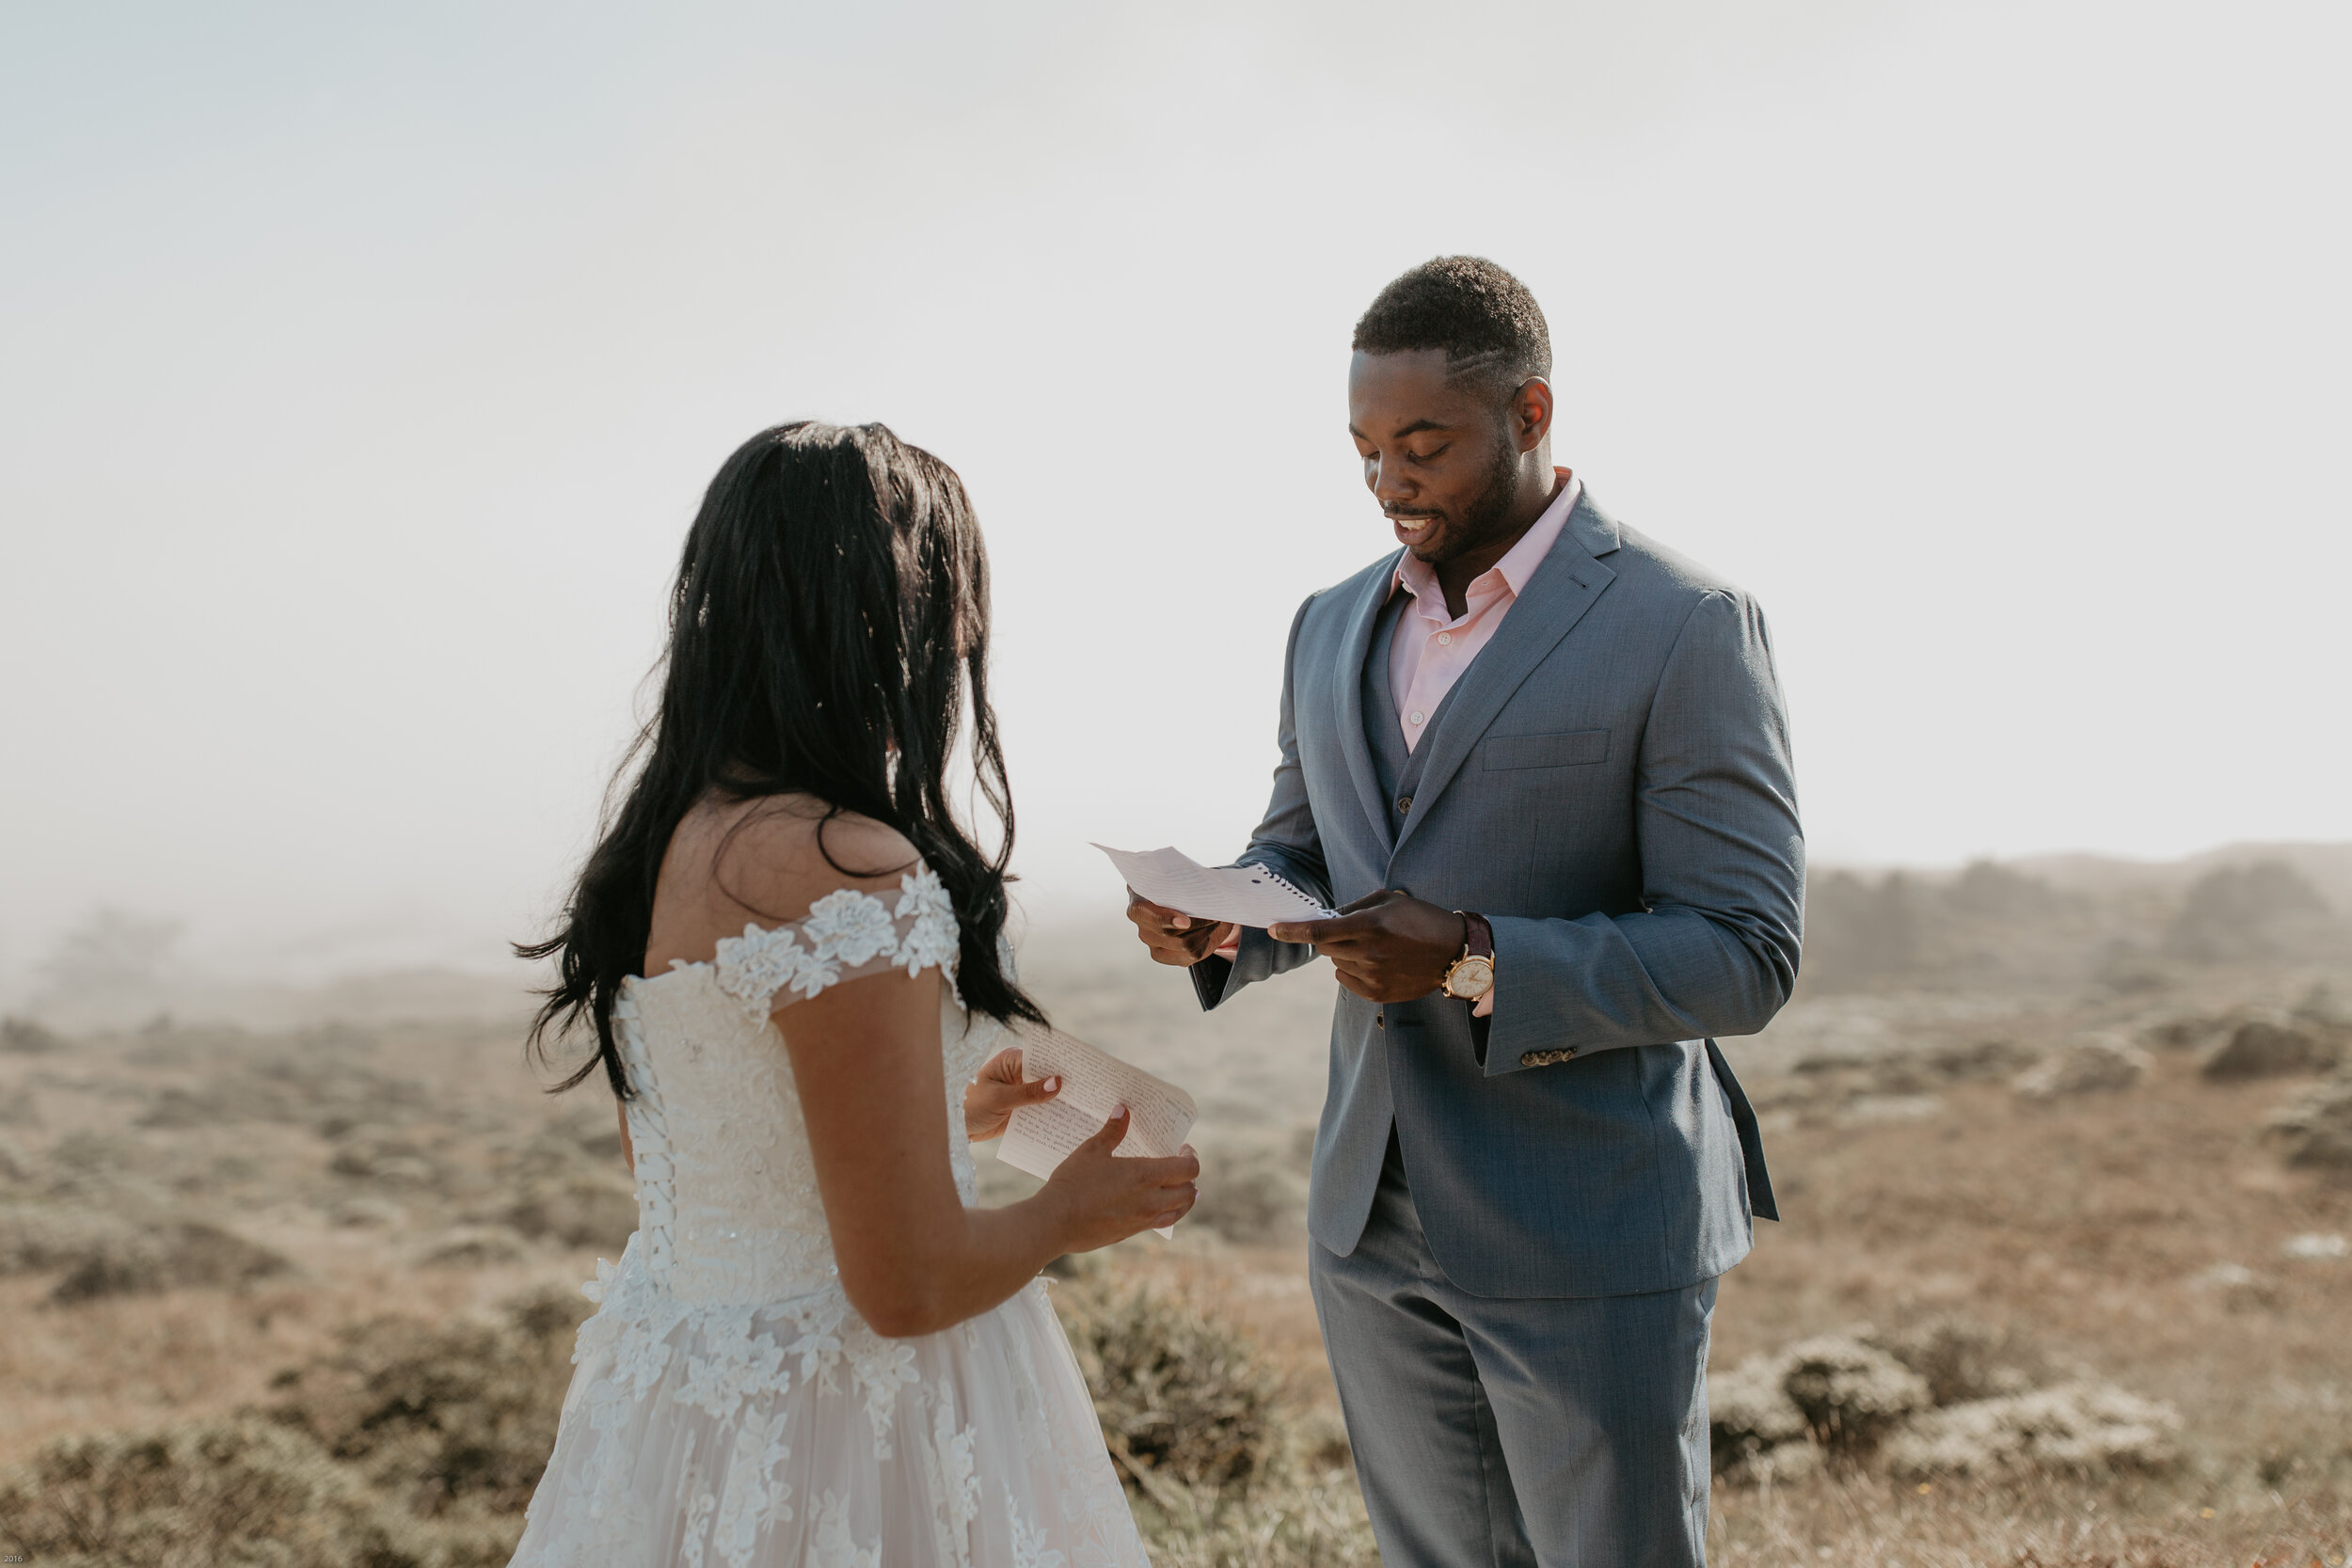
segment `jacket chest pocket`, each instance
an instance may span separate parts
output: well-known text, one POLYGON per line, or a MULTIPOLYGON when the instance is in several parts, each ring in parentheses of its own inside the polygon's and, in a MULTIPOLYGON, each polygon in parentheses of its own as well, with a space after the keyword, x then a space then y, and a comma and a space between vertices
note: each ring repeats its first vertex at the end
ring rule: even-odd
POLYGON ((1611 732, 1604 728, 1558 733, 1488 736, 1480 746, 1481 767, 1488 770, 1549 768, 1598 764, 1608 760, 1611 732))

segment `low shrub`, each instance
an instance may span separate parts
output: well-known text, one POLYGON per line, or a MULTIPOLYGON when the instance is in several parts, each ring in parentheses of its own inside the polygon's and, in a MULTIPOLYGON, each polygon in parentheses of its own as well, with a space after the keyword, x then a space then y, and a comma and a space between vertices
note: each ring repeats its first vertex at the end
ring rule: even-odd
POLYGON ((103 1232, 88 1241, 77 1259, 49 1293, 53 1304, 69 1305, 108 1296, 154 1292, 180 1287, 235 1287, 292 1272, 292 1262, 280 1254, 207 1223, 180 1221, 129 1232, 103 1232))
POLYGON ((2137 1034, 2138 1042, 2150 1048, 2169 1051, 2188 1051, 2201 1048, 2231 1027, 2229 1019, 2195 1012, 2178 1012, 2162 1017, 2143 1026, 2137 1034))
POLYGON ((497 1322, 432 1324, 399 1319, 381 1320, 348 1330, 339 1350, 280 1378, 277 1416, 316 1439, 331 1457, 355 1465, 374 1485, 424 1517, 440 1516, 461 1502, 490 1514, 520 1513, 552 1449, 564 1395, 568 1386, 574 1333, 589 1309, 575 1293, 549 1289, 516 1299, 497 1322))
POLYGON ((2086 1035, 2070 1041, 2012 1080, 2013 1090, 2023 1098, 2044 1100, 2089 1093, 2117 1092, 2137 1086, 2152 1065, 2148 1054, 2121 1035, 2086 1035))
POLYGON ((114 1174, 136 1164, 140 1149, 125 1137, 83 1129, 72 1132, 58 1139, 48 1150, 46 1163, 57 1172, 67 1176, 114 1174))
POLYGON ((408 1189, 431 1189, 440 1185, 443 1173, 434 1159, 414 1142, 395 1135, 354 1135, 342 1142, 329 1160, 328 1169, 334 1175, 355 1179, 379 1186, 408 1189))
POLYGON ((1282 1401, 1277 1379, 1248 1338, 1214 1315, 1149 1287, 1118 1291, 1101 1269, 1082 1269, 1056 1291, 1056 1301, 1092 1393, 1108 1445, 1131 1490, 1137 1525, 1157 1568, 1347 1568, 1378 1561, 1378 1552, 1354 1476, 1346 1439, 1335 1420, 1293 1418, 1282 1401))
POLYGON ((2352 1075, 2341 1074, 2295 1096, 2272 1113, 2264 1131, 2265 1138, 2280 1147, 2289 1166, 2352 1172, 2352 1075))
POLYGON ((520 1261, 528 1251, 521 1238, 508 1227, 467 1225, 451 1227, 424 1247, 417 1259, 422 1266, 473 1269, 501 1266, 520 1261))
POLYGON ((590 1177, 532 1184, 506 1212, 506 1223, 525 1237, 551 1238, 566 1245, 619 1249, 638 1228, 639 1213, 635 1195, 623 1183, 607 1179, 590 1177))
POLYGON ((452 1561, 415 1539, 358 1478, 303 1434, 258 1417, 245 1416, 141 1435, 105 1434, 62 1439, 48 1446, 20 1473, 0 1485, 0 1537, 10 1552, 49 1568, 107 1568, 135 1563, 147 1568, 438 1568, 452 1561))
POLYGON ((56 1053, 65 1049, 67 1040, 56 1032, 31 1020, 13 1016, 0 1017, 0 1053, 33 1054, 56 1053))
POLYGON ((1247 1338, 1224 1323, 1147 1286, 1122 1291, 1078 1283, 1057 1291, 1056 1299, 1115 1457, 1148 1493, 1160 1476, 1171 1476, 1187 1487, 1245 1488, 1266 1469, 1276 1451, 1279 1396, 1276 1379, 1247 1338))
POLYGON ((387 1227, 398 1224, 403 1217, 403 1211, 398 1205, 380 1197, 362 1194, 334 1200, 327 1205, 326 1212, 330 1223, 340 1227, 387 1227))
POLYGON ((1708 1379, 1715 1471, 1730 1484, 1785 1481, 1813 1473, 1831 1462, 1870 1465, 1909 1481, 1947 1475, 2013 1478, 2031 1473, 2089 1477, 2168 1469, 2178 1461, 2179 1416, 2169 1407, 2108 1385, 2079 1380, 2036 1388, 2043 1360, 2009 1336, 1960 1317, 1933 1318, 1888 1335, 1867 1329, 1804 1340, 1708 1379))
POLYGON ((518 1151, 512 1173, 512 1198, 503 1217, 514 1229, 530 1238, 551 1238, 566 1245, 618 1249, 638 1227, 638 1210, 632 1183, 620 1158, 618 1132, 609 1122, 582 1124, 576 1119, 543 1131, 518 1151))
POLYGON ((36 1563, 71 1568, 495 1568, 508 1560, 522 1528, 522 1513, 551 1449, 569 1374, 571 1340, 587 1305, 566 1291, 539 1291, 509 1303, 497 1322, 437 1325, 389 1319, 348 1331, 339 1351, 278 1376, 274 1404, 155 1433, 83 1436, 55 1441, 0 1485, 0 1543, 36 1563))
POLYGON ((1914 1412, 1930 1405, 1930 1393, 1924 1378, 1867 1340, 1838 1334, 1809 1338, 1783 1350, 1774 1360, 1781 1388, 1803 1416, 1811 1437, 1834 1454, 1853 1459, 1868 1455, 1887 1431, 1914 1412))
POLYGON ((353 1126, 391 1124, 415 1117, 428 1102, 424 1087, 416 1081, 376 1071, 367 1059, 374 1045, 367 1037, 328 1028, 259 1041, 240 1031, 175 1031, 149 1038, 132 1058, 154 1066, 182 1066, 203 1060, 212 1069, 198 1087, 168 1086, 158 1092, 135 1124, 162 1130, 260 1122, 314 1126, 330 1138, 353 1126))
POLYGON ((1939 1077, 1951 1082, 1964 1082, 2001 1077, 2030 1066, 2038 1059, 2035 1050, 2004 1037, 1985 1037, 1967 1042, 1930 1049, 1921 1059, 1939 1077))
POLYGON ((1186 1221, 1216 1230, 1229 1241, 1244 1244, 1259 1244, 1288 1241, 1303 1234, 1306 1196, 1305 1174, 1277 1150, 1261 1148, 1214 1154, 1204 1161, 1198 1199, 1186 1221))
POLYGON ((2035 1391, 1961 1403, 1925 1416, 1888 1442, 1886 1457, 1890 1473, 1910 1481, 1946 1475, 2001 1476, 2042 1472, 2089 1477, 2168 1469, 2177 1463, 2180 1417, 2169 1405, 2141 1399, 2111 1385, 2077 1383, 2035 1391))
POLYGON ((2343 1056, 2340 1044, 2328 1030, 2285 1018, 2261 1018, 2246 1021, 2229 1033, 2200 1063, 2201 1073, 2209 1080, 2226 1082, 2324 1071, 2337 1065, 2343 1056))
POLYGON ((1286 1475, 1262 1482, 1243 1496, 1163 1483, 1164 1503, 1144 1499, 1136 1504, 1136 1519, 1155 1568, 1356 1568, 1380 1560, 1359 1488, 1351 1475, 1342 1472, 1309 1480, 1286 1475))
POLYGON ((1888 1334, 1871 1331, 1863 1336, 1866 1342, 1884 1351, 1926 1381, 1930 1402, 1937 1407, 2026 1392, 2042 1381, 2045 1367, 2042 1355, 2011 1336, 1963 1317, 1945 1314, 1888 1334))
POLYGON ((1708 1373, 1707 1384, 1713 1469, 1736 1484, 1788 1480, 1821 1465, 1821 1450, 1809 1441, 1810 1430, 1804 1415, 1784 1387, 1783 1370, 1777 1357, 1758 1356, 1726 1371, 1708 1373))
POLYGON ((134 1232, 134 1227, 111 1216, 50 1204, 27 1202, 0 1205, 0 1276, 50 1271, 78 1263, 100 1246, 124 1243, 134 1232))
POLYGON ((1819 1336, 1749 1360, 1729 1372, 1710 1375, 1708 1386, 1711 1447, 1717 1467, 1785 1479, 1792 1463, 1809 1470, 1816 1463, 1791 1452, 1766 1459, 1787 1446, 1810 1443, 1826 1454, 1851 1463, 1867 1458, 1886 1433, 1914 1412, 1930 1406, 1931 1393, 1925 1378, 1865 1338, 1842 1334, 1819 1336))
POLYGON ((172 1086, 165 1087, 135 1119, 134 1125, 140 1128, 171 1131, 215 1125, 229 1118, 213 1097, 172 1086))

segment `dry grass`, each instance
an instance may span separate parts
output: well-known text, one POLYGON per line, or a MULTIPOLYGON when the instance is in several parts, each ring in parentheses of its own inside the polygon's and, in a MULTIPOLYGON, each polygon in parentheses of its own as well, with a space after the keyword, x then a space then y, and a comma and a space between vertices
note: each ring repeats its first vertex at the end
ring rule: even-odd
POLYGON ((1091 1390, 1111 1452, 1133 1495, 1138 1523, 1161 1568, 1317 1568, 1377 1560, 1342 1425, 1316 1402, 1323 1390, 1295 1377, 1203 1289, 1199 1274, 1187 1284, 1139 1284, 1114 1266, 1094 1265, 1057 1293, 1057 1303, 1091 1390))
POLYGON ((1793 1488, 1717 1489, 1709 1560, 1719 1565, 1868 1564, 1873 1568, 2300 1568, 2312 1561, 2337 1568, 2352 1554, 2352 1508, 2339 1496, 2201 1503, 2193 1493, 2050 1480, 1995 1486, 1944 1483, 1903 1484, 1832 1474, 1793 1488))
POLYGON ((274 1376, 268 1403, 148 1433, 80 1434, 46 1444, 25 1468, 0 1483, 0 1533, 24 1559, 74 1564, 221 1562, 310 1568, 493 1568, 511 1555, 530 1497, 556 1433, 573 1334, 586 1308, 578 1297, 541 1291, 516 1300, 495 1321, 463 1320, 440 1325, 381 1318, 344 1329, 335 1351, 274 1376))
POLYGON ((1124 1471, 1155 1496, 1159 1479, 1170 1476, 1191 1488, 1245 1493, 1278 1465, 1286 1425, 1278 1379, 1254 1342, 1220 1316, 1166 1291, 1114 1282, 1098 1270, 1087 1283, 1056 1292, 1056 1304, 1094 1398, 1111 1450, 1124 1471))
MULTIPOLYGON (((2321 1102, 2310 1069, 2249 1079, 2200 1070, 2249 1019, 2281 1017, 2316 975, 2241 969, 2163 993, 2090 990, 1864 994, 1800 1002, 1767 1037, 1729 1046, 1763 1111, 1787 1219, 1724 1284, 1716 1319, 1719 1372, 1835 1335, 1884 1349, 1925 1391, 1901 1394, 1875 1365, 1815 1355, 1820 1407, 1804 1417, 1825 1460, 1796 1479, 1719 1482, 1711 1548, 1718 1562, 2041 1566, 2344 1563, 2352 1552, 2352 1260, 2295 1239, 2352 1234, 2352 1180, 2267 1128, 2280 1104, 2321 1102), (2031 1388, 2110 1386, 2180 1414, 2165 1464, 2067 1475, 2032 1463, 1992 1477, 1895 1478, 1889 1456, 1929 1414, 2031 1388), (2032 1097, 2011 1086, 2022 1072, 2089 1037, 2145 1053, 2127 1085, 2032 1097)), ((434 1443, 411 1430, 392 1458, 337 1451, 333 1423, 314 1410, 307 1429, 340 1481, 310 1474, 309 1450, 272 1458, 230 1415, 310 1396, 272 1383, 285 1368, 330 1380, 353 1325, 391 1316, 418 1357, 463 1362, 505 1302, 584 1278, 623 1221, 608 1110, 586 1093, 547 1101, 522 1069, 511 1021, 257 1036, 215 1029, 55 1039, 20 1031, 0 1067, 0 1466, 25 1464, 56 1438, 177 1431, 257 1455, 220 1467, 325 1516, 354 1509, 420 1563, 494 1548, 546 1412, 517 1389, 466 1408, 508 1412, 495 1487, 437 1482, 487 1535, 408 1535, 434 1443), (191 1234, 230 1237, 195 1262, 81 1301, 58 1288, 93 1256, 160 1258, 191 1234)), ((1193 1013, 1181 980, 1082 943, 1031 964, 1060 1022, 1194 1087, 1212 1195, 1173 1243, 1138 1238, 1058 1291, 1099 1373, 1108 1422, 1153 1477, 1136 1505, 1164 1566, 1372 1561, 1304 1277, 1298 1213, 1306 1127, 1320 1099, 1327 981, 1296 976, 1211 1022, 1193 1013), (1136 1440, 1180 1430, 1222 1434, 1175 1464, 1136 1440)), ((143 1449, 111 1437, 72 1462, 131 1477, 143 1449)), ((289 1547, 251 1561, 342 1560, 289 1547)), ((993 1171, 989 1191, 1018 1192, 1021 1180, 993 1171)), ((368 1381, 344 1362, 345 1394, 368 1381)))
POLYGON ((2352 1295, 2342 1269, 2287 1259, 2291 1236, 2352 1229, 2352 1188, 2284 1167, 2258 1136, 2277 1088, 2209 1085, 2175 1059, 2132 1095, 2034 1104, 1994 1085, 1957 1085, 1936 1119, 1898 1125, 1825 1126, 1776 1141, 1787 1224, 1768 1228, 1756 1255, 1726 1279, 1718 1308, 1718 1363, 1831 1323, 1957 1307, 2029 1335, 2053 1356, 2078 1362, 2194 1414, 2194 1440, 2217 1452, 2295 1451, 2308 1466, 2340 1465, 2352 1354, 2352 1295), (2249 1270, 2250 1286, 2217 1289, 2201 1282, 2222 1262, 2249 1270))

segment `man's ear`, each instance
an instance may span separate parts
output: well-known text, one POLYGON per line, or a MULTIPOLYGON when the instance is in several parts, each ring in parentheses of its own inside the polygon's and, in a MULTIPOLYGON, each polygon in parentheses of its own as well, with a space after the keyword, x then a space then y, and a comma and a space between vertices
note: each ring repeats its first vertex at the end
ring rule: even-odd
POLYGON ((1536 376, 1524 381, 1512 395, 1512 418, 1518 451, 1522 453, 1533 451, 1548 436, 1553 415, 1554 404, 1552 391, 1546 377, 1536 376))

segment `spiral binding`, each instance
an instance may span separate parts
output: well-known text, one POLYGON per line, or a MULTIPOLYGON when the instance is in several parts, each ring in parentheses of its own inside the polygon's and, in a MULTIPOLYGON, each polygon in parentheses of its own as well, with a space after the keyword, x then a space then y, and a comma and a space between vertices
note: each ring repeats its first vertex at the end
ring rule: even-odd
POLYGON ((1324 912, 1324 906, 1272 868, 1258 863, 1242 863, 1249 869, 1261 873, 1280 888, 1300 900, 1310 912, 1320 915, 1324 912))

